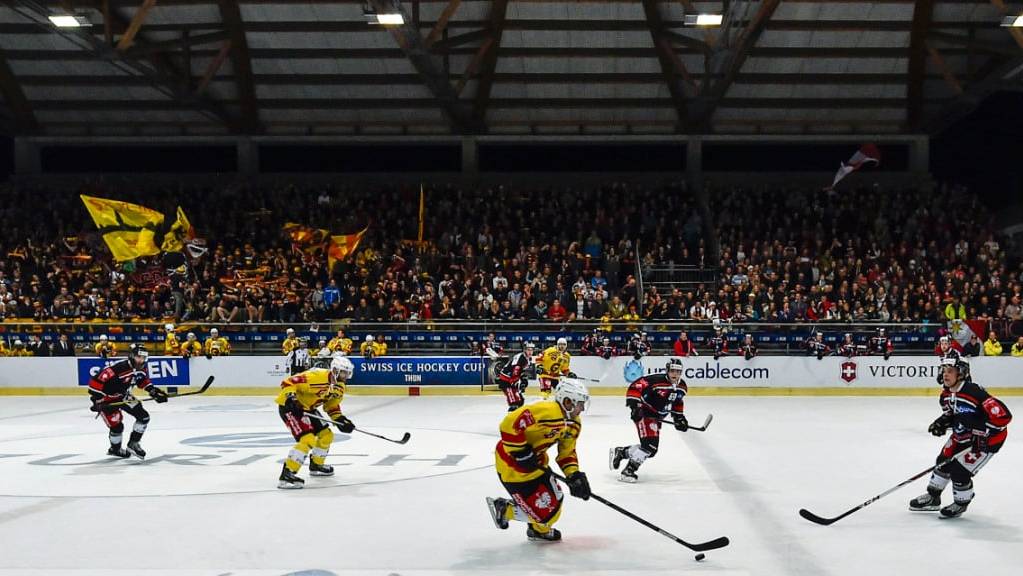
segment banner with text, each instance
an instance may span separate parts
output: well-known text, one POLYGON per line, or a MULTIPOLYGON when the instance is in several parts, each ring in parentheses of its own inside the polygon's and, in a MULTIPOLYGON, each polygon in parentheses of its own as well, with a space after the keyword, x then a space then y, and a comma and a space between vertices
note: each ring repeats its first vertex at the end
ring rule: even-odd
MULTIPOLYGON (((189 365, 186 359, 179 357, 154 357, 149 358, 147 365, 148 372, 151 382, 158 386, 171 386, 176 387, 189 385, 189 365)), ((116 358, 77 358, 77 380, 79 387, 88 385, 90 378, 96 375, 105 367, 118 361, 126 359, 124 357, 116 358)))

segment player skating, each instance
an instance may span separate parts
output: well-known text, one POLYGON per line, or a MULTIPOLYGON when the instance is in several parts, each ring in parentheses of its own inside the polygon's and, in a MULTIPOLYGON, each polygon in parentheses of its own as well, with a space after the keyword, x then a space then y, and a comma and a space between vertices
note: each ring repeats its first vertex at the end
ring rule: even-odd
POLYGON ((132 396, 130 392, 132 387, 137 387, 145 391, 158 403, 167 402, 167 394, 161 389, 152 384, 148 376, 147 369, 148 354, 143 345, 131 345, 127 358, 117 361, 106 367, 90 379, 89 392, 92 402, 91 410, 100 414, 109 430, 109 444, 108 455, 124 458, 134 455, 141 459, 145 458, 147 452, 140 446, 140 441, 150 421, 150 416, 139 401, 132 396), (121 446, 124 428, 122 411, 131 414, 135 420, 126 450, 121 446))
POLYGON ((547 450, 557 444, 556 462, 567 479, 571 495, 587 500, 590 495, 590 487, 585 474, 579 470, 576 445, 581 429, 581 414, 589 404, 589 394, 585 385, 576 379, 564 377, 554 392, 552 400, 545 400, 522 407, 508 414, 500 425, 501 438, 496 447, 495 464, 500 480, 512 498, 486 498, 491 515, 498 528, 507 529, 512 519, 528 523, 527 538, 533 541, 559 541, 562 535, 553 525, 560 517, 563 493, 550 471, 547 450))
POLYGON ((644 461, 655 456, 658 450, 661 422, 671 413, 676 430, 688 431, 689 426, 684 412, 684 398, 688 389, 682 378, 683 369, 681 360, 673 358, 668 361, 665 372, 648 375, 639 378, 630 384, 626 394, 626 404, 630 410, 630 416, 636 427, 640 443, 623 447, 615 447, 610 450, 610 466, 612 470, 617 470, 623 460, 629 460, 622 472, 618 480, 634 484, 638 479, 637 471, 644 461))
POLYGON ((511 360, 502 366, 498 373, 497 382, 499 387, 505 395, 509 408, 510 413, 524 404, 523 392, 528 385, 528 369, 534 362, 535 344, 531 342, 524 342, 522 351, 514 355, 511 360))
POLYGON ((1006 438, 1011 415, 1005 404, 970 379, 968 362, 955 354, 941 358, 943 387, 939 400, 943 414, 930 425, 929 432, 936 436, 943 436, 950 428, 953 432, 944 445, 938 457, 939 464, 952 458, 950 462, 933 469, 927 488, 927 493, 910 501, 910 511, 940 511, 941 517, 954 518, 963 514, 974 497, 972 478, 981 470, 1000 449, 1006 438), (942 508, 940 495, 950 481, 953 485, 953 503, 942 508))
POLYGON ((567 351, 568 347, 567 339, 562 337, 557 340, 555 345, 544 350, 539 361, 539 372, 538 377, 541 393, 544 398, 548 398, 553 388, 557 387, 559 378, 570 375, 571 354, 567 351))
POLYGON ((321 406, 341 432, 348 434, 354 430, 354 424, 342 414, 340 406, 343 399, 347 380, 353 375, 354 367, 350 360, 342 356, 337 356, 331 360, 330 369, 313 368, 292 376, 281 382, 282 389, 276 399, 280 416, 297 442, 291 449, 283 466, 277 488, 294 489, 304 487, 304 480, 297 475, 308 456, 310 460, 310 474, 314 476, 333 476, 333 467, 325 461, 334 436, 328 424, 311 416, 322 417, 318 410, 321 406))

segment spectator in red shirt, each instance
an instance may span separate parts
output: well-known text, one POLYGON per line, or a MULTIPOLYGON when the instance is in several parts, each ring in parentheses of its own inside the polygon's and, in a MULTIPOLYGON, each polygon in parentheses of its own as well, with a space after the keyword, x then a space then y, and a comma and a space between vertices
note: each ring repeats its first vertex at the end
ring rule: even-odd
POLYGON ((548 311, 548 317, 555 322, 564 322, 568 316, 568 312, 561 304, 560 300, 554 299, 551 306, 548 311))
POLYGON ((699 355, 693 342, 688 339, 688 334, 684 331, 680 331, 679 335, 675 341, 673 347, 674 355, 680 357, 695 356, 699 355))

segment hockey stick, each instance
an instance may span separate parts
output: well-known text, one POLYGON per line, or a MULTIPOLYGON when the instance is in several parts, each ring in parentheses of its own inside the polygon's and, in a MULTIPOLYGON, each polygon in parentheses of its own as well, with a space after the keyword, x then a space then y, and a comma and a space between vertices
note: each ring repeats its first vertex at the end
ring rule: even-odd
POLYGON ((935 469, 950 463, 960 456, 972 451, 972 447, 960 451, 949 458, 927 469, 920 472, 891 488, 867 500, 861 504, 845 512, 838 516, 830 518, 824 518, 816 515, 805 509, 800 509, 798 514, 805 519, 820 525, 830 525, 877 501, 887 495, 930 473, 935 469))
MULTIPOLYGON (((703 426, 689 426, 686 430, 706 431, 713 419, 713 414, 708 414, 703 426)), ((674 425, 674 421, 664 420, 659 420, 658 422, 669 425, 674 425)))
MULTIPOLYGON (((692 550, 699 552, 712 550, 728 546, 730 542, 727 537, 721 537, 702 543, 689 543, 657 526, 637 515, 621 507, 598 495, 591 492, 590 497, 624 515, 692 550)), ((568 484, 568 479, 548 469, 551 475, 559 480, 568 484)))
MULTIPOLYGON (((207 391, 216 377, 211 375, 200 389, 188 392, 167 395, 168 399, 176 398, 193 395, 201 394, 207 391)), ((127 405, 134 402, 124 401, 120 401, 118 402, 112 403, 105 405, 112 407, 127 405)), ((142 402, 156 400, 152 397, 149 398, 137 399, 136 402, 142 402)))
MULTIPOLYGON (((393 439, 357 428, 354 428, 355 431, 397 444, 405 444, 410 440, 411 436, 410 432, 405 432, 400 440, 393 439)), ((321 417, 307 412, 306 415, 313 419, 329 424, 336 424, 336 422, 330 419, 321 417)))

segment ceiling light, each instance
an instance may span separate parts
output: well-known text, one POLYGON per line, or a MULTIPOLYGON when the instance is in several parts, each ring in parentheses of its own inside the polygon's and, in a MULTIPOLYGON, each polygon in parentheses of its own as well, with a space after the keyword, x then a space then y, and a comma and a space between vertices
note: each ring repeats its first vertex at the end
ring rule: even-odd
POLYGON ((689 14, 684 16, 684 24, 687 26, 701 26, 708 27, 721 26, 723 18, 721 14, 689 14))
POLYGON ((52 14, 47 17, 54 26, 61 28, 76 28, 90 26, 91 24, 87 17, 79 15, 75 15, 64 13, 59 14, 52 14))
POLYGON ((1005 16, 1002 21, 1001 26, 1006 27, 1023 27, 1023 15, 1018 16, 1005 16))
POLYGON ((404 24, 404 19, 401 12, 385 13, 378 13, 373 10, 365 7, 363 13, 365 20, 370 24, 389 26, 398 26, 404 24))

